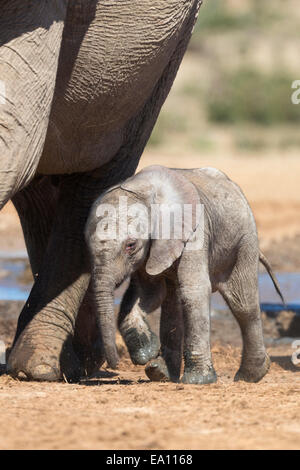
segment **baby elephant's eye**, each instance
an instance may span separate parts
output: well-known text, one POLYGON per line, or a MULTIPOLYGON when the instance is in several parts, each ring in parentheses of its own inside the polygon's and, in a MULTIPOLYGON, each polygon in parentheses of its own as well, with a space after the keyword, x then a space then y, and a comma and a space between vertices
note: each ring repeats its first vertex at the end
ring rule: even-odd
POLYGON ((125 251, 130 254, 135 250, 137 243, 135 240, 129 240, 128 242, 127 240, 125 247, 125 251))

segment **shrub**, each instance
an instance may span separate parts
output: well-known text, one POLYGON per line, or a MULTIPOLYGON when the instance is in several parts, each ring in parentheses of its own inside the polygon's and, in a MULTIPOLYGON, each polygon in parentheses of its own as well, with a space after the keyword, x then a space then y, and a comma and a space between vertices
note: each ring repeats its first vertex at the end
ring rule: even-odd
POLYGON ((209 119, 214 122, 224 123, 253 122, 260 124, 287 123, 300 122, 300 106, 293 105, 291 101, 291 86, 293 78, 281 72, 277 72, 268 74, 249 68, 242 68, 222 75, 222 83, 215 84, 213 88, 209 90, 206 96, 206 104, 209 119))

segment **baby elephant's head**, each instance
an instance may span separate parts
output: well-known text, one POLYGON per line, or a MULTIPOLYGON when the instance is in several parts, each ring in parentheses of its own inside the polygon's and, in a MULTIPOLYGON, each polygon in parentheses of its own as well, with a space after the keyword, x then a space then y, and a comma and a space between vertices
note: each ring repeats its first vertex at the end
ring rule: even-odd
POLYGON ((153 166, 147 168, 118 186, 106 191, 94 204, 89 217, 86 228, 86 239, 91 257, 91 271, 98 321, 102 334, 107 362, 112 368, 116 367, 118 359, 115 343, 114 299, 114 290, 129 276, 139 269, 144 269, 150 275, 158 275, 167 269, 180 257, 186 242, 191 234, 195 230, 196 220, 194 214, 194 210, 199 201, 196 189, 179 171, 171 170, 158 166, 153 166), (184 208, 193 208, 190 212, 184 208))

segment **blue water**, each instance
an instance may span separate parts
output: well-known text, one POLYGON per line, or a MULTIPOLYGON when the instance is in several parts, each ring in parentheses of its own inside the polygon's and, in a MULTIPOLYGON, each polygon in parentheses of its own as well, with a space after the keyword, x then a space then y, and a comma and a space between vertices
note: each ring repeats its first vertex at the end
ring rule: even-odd
POLYGON ((23 253, 16 253, 8 258, 4 253, 0 253, 1 256, 0 261, 0 300, 11 300, 26 301, 29 294, 31 288, 31 284, 24 284, 20 281, 20 277, 23 273, 26 267, 27 259, 23 253))
POLYGON ((0 300, 8 300, 25 301, 28 297, 29 292, 27 289, 23 289, 18 287, 8 286, 0 286, 0 300))

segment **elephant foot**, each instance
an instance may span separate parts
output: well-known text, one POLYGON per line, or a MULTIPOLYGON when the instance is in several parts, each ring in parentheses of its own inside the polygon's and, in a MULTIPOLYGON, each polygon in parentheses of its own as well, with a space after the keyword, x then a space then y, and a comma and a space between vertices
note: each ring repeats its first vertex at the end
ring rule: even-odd
POLYGON ((264 358, 256 361, 251 361, 250 365, 245 364, 247 363, 242 364, 240 368, 236 374, 234 380, 235 382, 239 381, 243 381, 251 383, 257 383, 266 375, 270 368, 271 362, 269 356, 265 354, 264 358))
POLYGON ((184 360, 185 364, 184 373, 181 382, 187 384, 193 384, 202 385, 211 384, 217 382, 217 376, 210 358, 205 355, 195 354, 185 350, 184 356, 184 360))
POLYGON ((156 335, 152 331, 149 338, 145 333, 139 334, 136 328, 132 328, 127 330, 123 337, 129 352, 133 364, 138 365, 143 365, 147 364, 151 360, 158 356, 160 346, 159 341, 156 335))
POLYGON ((159 357, 155 359, 150 361, 147 365, 145 369, 145 372, 148 377, 151 381, 160 382, 162 382, 171 381, 171 380, 168 369, 164 360, 160 355, 159 357))
POLYGON ((32 342, 27 341, 21 335, 9 356, 7 364, 7 373, 18 380, 46 381, 51 382, 63 380, 70 382, 77 382, 83 373, 80 363, 72 347, 71 339, 66 341, 61 351, 56 348, 45 343, 39 346, 38 344, 32 345, 32 342))
POLYGON ((205 374, 204 374, 196 370, 189 370, 185 371, 183 376, 181 380, 182 383, 188 384, 192 384, 203 385, 215 383, 217 382, 217 375, 213 367, 209 370, 209 372, 205 374))

